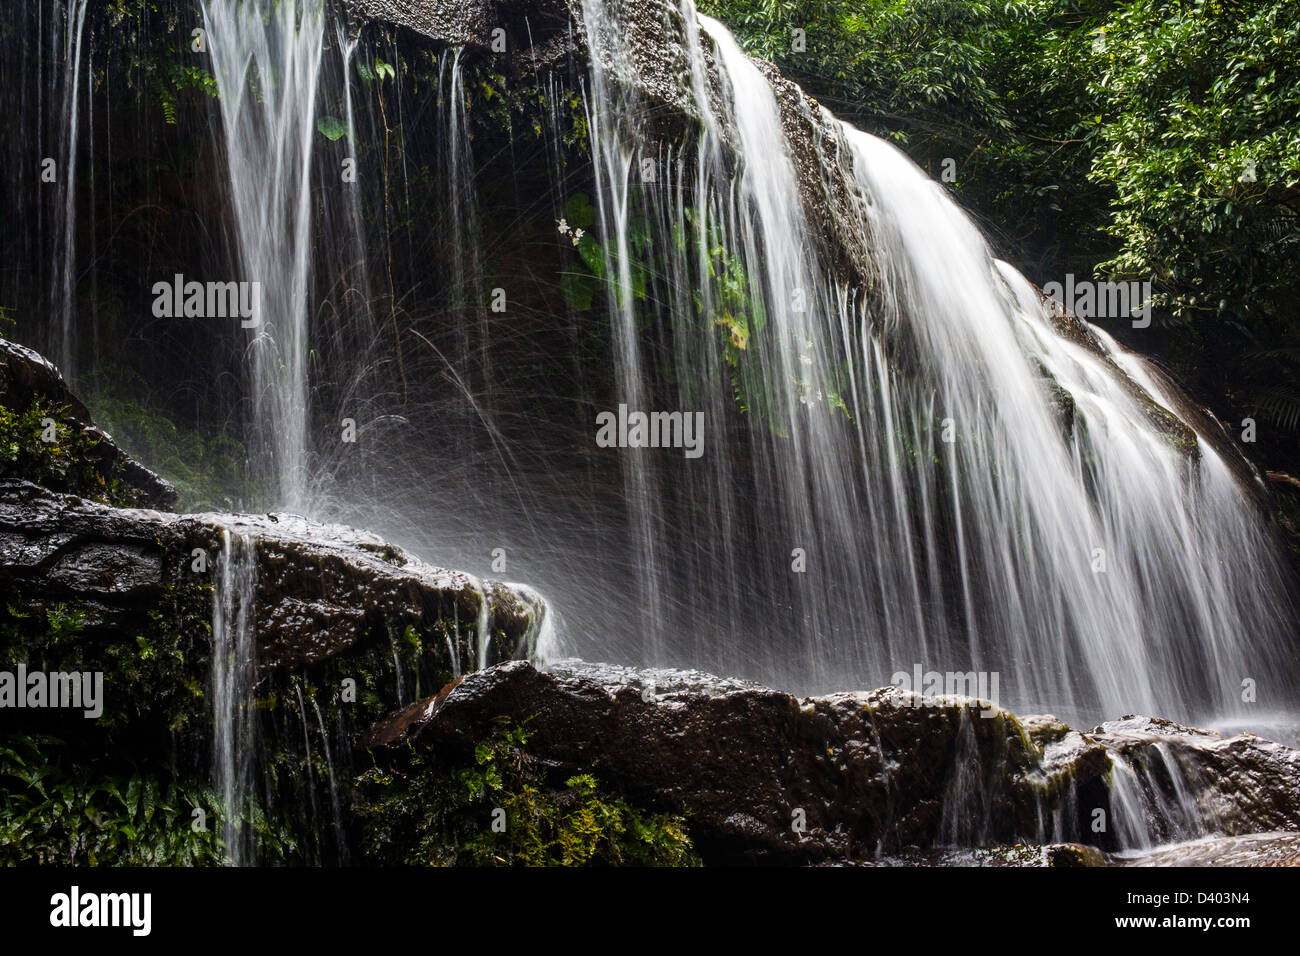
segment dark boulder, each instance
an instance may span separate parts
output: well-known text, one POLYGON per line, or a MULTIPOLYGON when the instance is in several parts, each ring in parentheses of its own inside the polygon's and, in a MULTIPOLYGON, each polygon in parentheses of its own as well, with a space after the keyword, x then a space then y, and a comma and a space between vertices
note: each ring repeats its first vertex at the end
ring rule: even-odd
POLYGON ((55 424, 54 441, 45 441, 31 434, 8 434, 4 436, 11 446, 0 458, 0 478, 30 478, 53 488, 116 504, 165 509, 174 507, 178 494, 172 485, 126 454, 103 429, 94 424, 86 407, 71 393, 58 369, 36 351, 0 338, 0 411, 5 417, 6 430, 16 430, 23 417, 35 410, 55 424))
POLYGON ((0 481, 0 586, 17 593, 27 613, 70 606, 84 615, 86 627, 131 635, 142 632, 162 595, 177 589, 199 595, 204 603, 217 575, 222 549, 246 542, 255 559, 254 613, 258 670, 300 670, 354 646, 376 632, 400 634, 407 626, 428 634, 459 621, 455 647, 447 648, 457 666, 475 666, 481 640, 491 662, 529 652, 545 609, 534 595, 460 572, 438 569, 366 532, 287 515, 166 514, 150 510, 113 508, 18 481, 0 481))
MULTIPOLYGON (((1135 762, 1168 736, 1187 785, 1196 788, 1195 821, 1160 796, 1157 776, 1136 782, 1158 819, 1144 821, 1146 839, 1194 837, 1198 826, 1225 832, 1300 828, 1300 752, 1246 735, 1229 739, 1184 727, 1169 735, 1127 720, 1086 735, 1048 716, 1019 719, 991 705, 963 698, 922 698, 895 688, 802 699, 760 686, 694 672, 633 669, 571 661, 556 662, 545 672, 518 660, 468 675, 438 695, 400 710, 372 729, 359 745, 379 760, 403 761, 414 750, 453 761, 473 748, 503 718, 529 722, 529 753, 552 766, 596 774, 642 806, 668 810, 685 808, 692 839, 708 862, 807 862, 876 857, 911 847, 958 847, 1079 842, 1114 848, 1115 829, 1093 830, 1094 811, 1123 812, 1112 791, 1116 760, 1135 762)), ((1096 852, 1061 850, 1046 861, 1055 865, 1096 864, 1096 852)))

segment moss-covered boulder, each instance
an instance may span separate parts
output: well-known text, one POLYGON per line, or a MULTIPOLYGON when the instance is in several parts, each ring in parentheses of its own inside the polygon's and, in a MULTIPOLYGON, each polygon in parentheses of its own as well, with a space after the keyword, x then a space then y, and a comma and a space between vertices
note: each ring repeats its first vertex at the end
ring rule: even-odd
POLYGON ((0 670, 103 674, 103 713, 89 721, 78 710, 7 709, 0 739, 0 836, 11 835, 0 862, 122 863, 137 864, 222 862, 225 850, 215 835, 228 811, 213 784, 213 742, 216 731, 213 622, 219 606, 232 602, 246 611, 251 639, 248 694, 237 705, 248 714, 252 796, 241 812, 244 826, 255 831, 256 859, 268 862, 340 862, 347 861, 352 741, 376 719, 472 667, 530 652, 546 609, 535 594, 433 567, 369 534, 288 516, 180 515, 100 504, 23 481, 0 481, 0 670), (222 573, 235 551, 249 566, 245 585, 222 573), (190 831, 195 810, 212 825, 190 831), (148 824, 150 839, 127 839, 148 824))
POLYGON ((171 508, 178 498, 172 485, 124 453, 107 433, 94 424, 86 407, 71 393, 58 370, 38 352, 0 338, 0 478, 25 478, 56 490, 69 492, 100 502, 122 506, 171 508))

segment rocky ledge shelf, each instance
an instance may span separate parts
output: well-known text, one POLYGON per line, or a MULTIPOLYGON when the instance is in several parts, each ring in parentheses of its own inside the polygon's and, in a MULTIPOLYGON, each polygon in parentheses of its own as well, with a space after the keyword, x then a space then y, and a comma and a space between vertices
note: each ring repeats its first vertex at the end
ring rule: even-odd
MULTIPOLYGON (((1227 737, 1153 718, 1127 717, 1082 733, 1049 716, 1016 717, 987 703, 956 697, 926 698, 894 688, 800 699, 776 690, 695 672, 635 669, 565 660, 542 670, 518 660, 475 673, 379 722, 358 745, 383 765, 463 760, 493 727, 506 723, 527 724, 529 755, 562 773, 591 772, 641 807, 682 812, 695 846, 707 863, 800 863, 873 861, 1018 865, 1083 865, 1125 861, 1111 851, 1216 835, 1223 837, 1300 830, 1300 752, 1250 735, 1227 737), (934 848, 981 847, 979 851, 934 848)), ((1295 836, 1231 843, 1234 857, 1248 856, 1251 845, 1293 862, 1299 861, 1295 836)), ((1211 858, 1217 842, 1202 840, 1199 858, 1211 858)))
POLYGON ((436 568, 369 533, 337 525, 320 524, 295 515, 166 514, 150 510, 114 508, 19 481, 0 481, 0 583, 20 592, 29 610, 47 613, 59 607, 75 607, 87 630, 138 633, 164 596, 184 598, 210 592, 220 571, 223 548, 244 547, 253 561, 253 614, 257 624, 256 662, 261 673, 279 669, 300 670, 357 645, 373 633, 404 632, 408 627, 427 634, 453 621, 449 662, 468 667, 478 663, 479 629, 484 629, 489 662, 528 654, 545 608, 531 593, 459 572, 436 568))
POLYGON ((129 636, 140 633, 161 610, 158 602, 187 605, 202 615, 227 549, 246 549, 252 568, 257 667, 262 675, 278 669, 301 670, 381 634, 440 634, 449 671, 528 655, 546 608, 532 591, 433 566, 370 533, 290 515, 175 514, 167 512, 177 497, 170 484, 130 457, 91 418, 52 364, 30 349, 0 339, 0 411, 4 416, 6 452, 0 466, 0 585, 30 612, 45 616, 59 608, 72 608, 87 631, 129 636))

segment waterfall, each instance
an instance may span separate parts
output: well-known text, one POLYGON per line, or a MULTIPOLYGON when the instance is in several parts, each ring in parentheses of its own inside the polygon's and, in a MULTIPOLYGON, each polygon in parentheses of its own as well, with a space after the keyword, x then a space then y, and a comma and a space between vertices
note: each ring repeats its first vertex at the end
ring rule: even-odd
POLYGON ((220 800, 221 832, 229 863, 238 866, 256 863, 251 820, 254 763, 253 716, 251 709, 255 662, 254 625, 257 562, 255 542, 247 535, 227 529, 223 531, 213 598, 211 676, 211 697, 213 708, 213 779, 220 800))
POLYGON ((442 53, 439 64, 440 115, 439 130, 445 135, 444 179, 451 225, 452 265, 448 292, 452 300, 450 305, 462 319, 457 338, 457 368, 477 370, 473 380, 465 382, 467 398, 473 384, 481 383, 475 390, 490 398, 491 380, 487 348, 489 336, 482 284, 482 271, 479 253, 481 247, 474 187, 474 164, 465 103, 463 48, 457 47, 442 53), (473 349, 471 343, 477 340, 478 349, 473 349))
POLYGON ((313 697, 312 702, 321 739, 322 748, 326 764, 330 792, 332 821, 336 845, 340 856, 340 862, 346 866, 348 859, 348 851, 345 832, 344 816, 340 800, 334 760, 331 754, 329 743, 329 732, 326 726, 323 715, 317 702, 313 697))
POLYGON ((308 439, 308 284, 312 262, 310 172, 311 149, 324 33, 323 0, 282 0, 273 4, 230 0, 204 0, 204 15, 213 71, 219 93, 238 251, 246 281, 261 283, 259 321, 248 328, 255 459, 266 467, 276 503, 291 509, 304 509, 308 439))
MULTIPOLYGON (((1003 830, 1004 780, 1030 785, 1026 840, 1089 842, 1131 853, 1255 824, 1240 809, 1272 797, 1254 775, 1180 744, 1181 728, 1147 742, 1107 725, 1064 742, 1000 714, 1053 712, 1079 728, 1135 711, 1295 743, 1298 718, 1295 585, 1273 537, 1264 487, 1225 431, 1159 370, 1102 329, 1067 315, 996 252, 948 191, 891 144, 838 120, 686 0, 574 0, 503 17, 509 53, 483 43, 479 22, 447 25, 454 0, 201 0, 197 5, 28 0, 0 13, 6 77, 19 119, 4 136, 14 252, 0 275, 0 334, 40 338, 95 414, 120 403, 118 436, 157 446, 138 460, 176 476, 188 502, 253 473, 245 501, 350 523, 456 571, 434 600, 413 561, 369 537, 322 529, 319 563, 260 586, 290 610, 258 617, 259 527, 296 535, 285 518, 204 517, 223 529, 211 584, 210 743, 188 721, 175 738, 211 775, 210 809, 231 866, 282 858, 347 862, 357 826, 358 742, 390 708, 426 698, 446 680, 512 655, 546 665, 572 655, 630 665, 703 669, 804 694, 882 687, 900 673, 992 674, 998 724, 965 706, 937 768, 932 832, 945 848, 986 844, 1003 830), (256 284, 258 311, 240 328, 150 312, 149 281, 217 263, 230 272, 186 278, 256 284), (610 448, 596 441, 597 415, 617 410, 703 416, 701 457, 673 448, 610 448), (315 651, 259 673, 257 648, 297 640, 334 605, 312 599, 338 586, 354 620, 315 651), (403 596, 353 584, 381 561, 411 578, 403 596), (248 458, 223 426, 244 416, 248 458), (338 574, 337 537, 359 560, 338 574), (360 440, 330 438, 345 415, 360 440), (1034 765, 1033 744, 1065 751, 1034 765), (361 707, 339 681, 363 680, 361 707)), ((102 471, 130 477, 132 466, 111 454, 102 471)), ((188 794, 192 760, 171 774, 188 794)), ((262 567, 277 567, 265 535, 262 567)))
MULTIPOLYGON (((256 452, 283 507, 323 506, 322 486, 335 488, 329 507, 472 568, 488 527, 558 596, 568 628, 548 624, 543 653, 716 669, 807 692, 883 684, 914 668, 998 673, 1008 708, 1051 709, 1074 721, 1141 710, 1210 723, 1244 718, 1243 685, 1288 700, 1284 651, 1293 614, 1283 568, 1230 450, 1185 415, 1158 375, 1100 330, 1061 317, 1014 268, 996 259, 976 227, 941 188, 891 145, 844 124, 745 55, 726 28, 682 0, 679 7, 583 0, 580 19, 592 65, 581 82, 594 191, 591 229, 609 331, 614 404, 642 411, 702 412, 707 426, 703 458, 689 461, 658 449, 624 449, 603 460, 616 470, 623 523, 606 521, 606 478, 582 475, 592 503, 545 513, 554 498, 548 468, 565 458, 502 423, 528 406, 499 387, 492 363, 497 329, 483 302, 486 278, 464 49, 444 49, 438 61, 436 170, 450 210, 448 268, 427 335, 404 317, 390 356, 341 343, 399 322, 394 288, 391 320, 314 329, 342 399, 373 413, 360 467, 341 458, 316 471, 308 493, 308 281, 311 274, 310 153, 325 26, 321 0, 262 3, 207 0, 205 11, 225 133, 238 250, 245 277, 263 282, 263 317, 248 346, 256 452), (404 355, 428 347, 446 391, 436 399, 442 472, 430 477, 385 450, 409 427, 404 355), (866 253, 846 271, 826 249, 824 216, 861 238, 866 253), (846 184, 835 209, 816 211, 806 194, 808 172, 846 184), (673 33, 673 69, 646 57, 647 36, 673 33), (672 131, 661 122, 649 86, 688 119, 672 131), (606 534, 599 580, 587 581, 591 534, 606 534)), ((348 141, 356 137, 349 72, 358 40, 336 25, 348 141)), ((556 191, 571 190, 555 122, 543 135, 556 191)), ((361 214, 355 190, 340 215, 361 236, 361 214)), ((544 79, 553 109, 560 99, 553 74, 544 79)))
POLYGON ((1166 745, 1156 744, 1151 747, 1149 765, 1139 764, 1112 752, 1109 783, 1110 817, 1120 851, 1148 850, 1163 844, 1193 840, 1213 832, 1223 832, 1226 822, 1205 813, 1198 804, 1196 797, 1197 790, 1187 778, 1187 773, 1166 745))
MULTIPOLYGON (((960 616, 977 660, 1011 659, 1031 664, 1015 672, 1021 695, 1033 701, 1091 701, 1106 711, 1171 709, 1190 698, 1226 714, 1237 709, 1241 680, 1280 665, 1285 633, 1280 567, 1260 534, 1259 520, 1209 441, 1199 442, 1199 463, 1152 426, 1145 402, 1174 407, 1133 358, 1123 356, 1105 333, 1092 329, 1103 347, 1097 352, 1058 335, 1038 294, 1009 265, 994 261, 981 236, 939 187, 889 144, 850 129, 860 183, 869 195, 883 272, 886 321, 903 325, 932 386, 938 415, 954 419, 960 440, 930 449, 947 460, 959 547, 959 602, 946 602, 949 616, 960 616), (1045 384, 1063 389, 1073 401, 1074 425, 1067 436, 1045 397, 1045 384)), ((921 441, 915 418, 906 424, 921 441)))
POLYGON ((1058 332, 1058 317, 1018 272, 995 259, 979 231, 942 189, 893 146, 835 120, 795 89, 793 108, 721 24, 682 2, 684 68, 676 91, 699 126, 668 145, 637 87, 637 26, 620 3, 586 0, 581 9, 593 63, 587 105, 620 404, 704 411, 713 430, 705 457, 688 468, 652 449, 620 453, 649 644, 640 652, 647 660, 729 668, 800 687, 841 686, 849 675, 873 687, 918 663, 940 670, 1000 672, 1007 707, 1053 708, 1068 717, 1139 710, 1207 720, 1242 712, 1242 684, 1283 673, 1290 612, 1284 573, 1254 505, 1205 433, 1192 450, 1161 426, 1178 408, 1137 360, 1087 325, 1081 341, 1058 332), (820 163, 846 162, 879 272, 870 290, 843 280, 819 252, 783 110, 828 131, 815 146, 820 163), (677 393, 666 393, 646 352, 646 317, 666 301, 671 328, 659 334, 673 357, 677 393), (638 275, 638 231, 646 224, 680 240, 655 245, 652 276, 638 275), (741 474, 732 451, 737 430, 751 457, 741 474), (749 422, 736 425, 736 394, 749 406, 749 422), (791 554, 806 554, 807 573, 792 572, 791 554))
MULTIPOLYGON (((304 768, 307 780, 306 791, 307 795, 306 808, 309 812, 308 820, 319 821, 319 810, 317 804, 317 792, 318 788, 312 761, 313 748, 311 742, 310 725, 302 694, 302 681, 294 679, 293 686, 303 733, 304 768)), ((320 860, 318 855, 313 862, 319 866, 320 860)), ((313 849, 319 855, 319 843, 313 849)))
POLYGON ((77 219, 77 186, 78 146, 81 106, 83 38, 88 0, 67 0, 64 29, 63 123, 60 134, 59 194, 62 218, 61 231, 56 237, 55 254, 56 271, 51 275, 54 286, 51 297, 58 320, 58 335, 54 352, 63 375, 70 380, 76 375, 74 327, 77 219))

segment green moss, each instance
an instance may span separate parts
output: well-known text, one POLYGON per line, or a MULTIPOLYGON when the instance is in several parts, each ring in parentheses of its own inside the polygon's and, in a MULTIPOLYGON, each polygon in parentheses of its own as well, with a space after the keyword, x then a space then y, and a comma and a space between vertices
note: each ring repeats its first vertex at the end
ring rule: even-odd
POLYGON ((414 865, 461 865, 570 866, 593 865, 675 866, 700 865, 681 815, 647 812, 606 791, 592 774, 569 775, 561 783, 550 781, 548 769, 525 750, 530 735, 525 726, 506 726, 475 748, 472 758, 456 764, 442 764, 412 748, 400 769, 375 766, 358 778, 359 798, 356 811, 361 824, 364 853, 374 862, 414 865))
POLYGON ((231 512, 244 508, 246 498, 252 502, 265 497, 265 489, 248 483, 247 450, 223 424, 205 423, 195 426, 178 421, 151 402, 146 384, 127 369, 115 366, 86 377, 84 399, 96 422, 111 434, 120 447, 172 483, 178 494, 177 510, 184 512, 214 511, 231 512))
POLYGON ((147 730, 176 733, 201 726, 204 713, 201 683, 207 668, 207 636, 211 631, 208 607, 211 584, 196 581, 192 585, 170 584, 142 617, 142 624, 136 631, 98 630, 91 640, 82 636, 89 611, 73 604, 48 607, 29 600, 20 587, 12 584, 0 592, 0 663, 9 668, 21 663, 34 669, 104 673, 104 712, 95 725, 111 737, 119 731, 135 734, 147 730))
POLYGON ((66 407, 57 406, 43 399, 35 399, 21 410, 0 404, 0 479, 25 479, 57 491, 70 493, 102 503, 122 507, 139 506, 144 496, 122 479, 120 463, 114 453, 105 454, 102 438, 69 419, 66 407))

